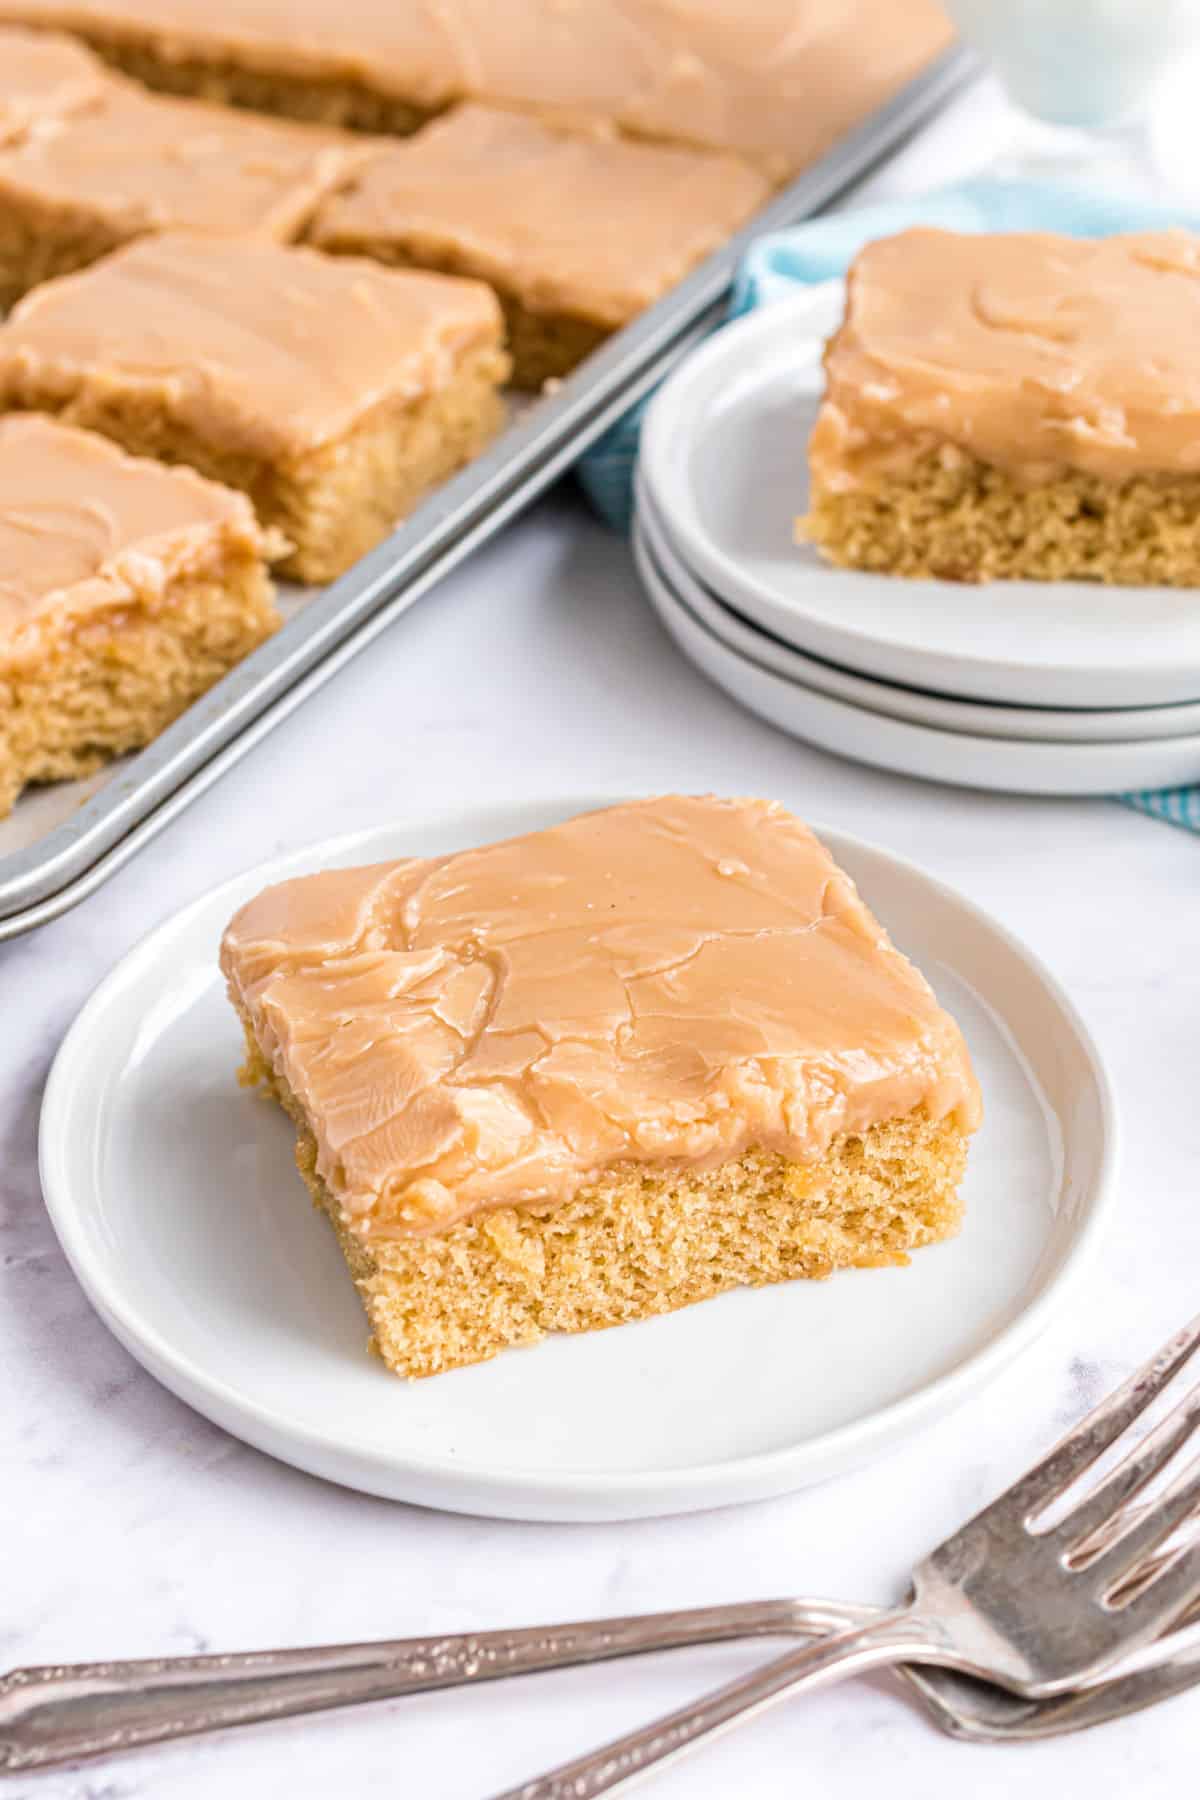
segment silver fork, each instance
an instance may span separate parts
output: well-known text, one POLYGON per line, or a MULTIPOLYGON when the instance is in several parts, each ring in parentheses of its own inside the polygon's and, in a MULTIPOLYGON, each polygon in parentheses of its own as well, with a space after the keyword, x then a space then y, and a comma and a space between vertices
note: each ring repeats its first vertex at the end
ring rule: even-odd
MULTIPOLYGON (((829 1636, 880 1618, 879 1608, 786 1598, 586 1622, 334 1646, 14 1669, 0 1679, 0 1772, 40 1769, 231 1727, 656 1651, 771 1636, 829 1636)), ((904 1667, 898 1671, 939 1727, 953 1736, 979 1741, 1030 1740, 1091 1727, 1168 1698, 1200 1682, 1200 1634, 1176 1633, 1154 1646, 1153 1664, 1061 1698, 1030 1700, 938 1667, 904 1667)), ((1098 1547, 1148 1520, 1149 1508, 1126 1505, 1096 1539, 1098 1547)), ((1142 1574, 1169 1568, 1172 1556, 1149 1559, 1142 1574)), ((1181 1338, 1176 1367, 1187 1359, 1181 1338)), ((1185 1616, 1200 1623, 1200 1606, 1185 1616)))
MULTIPOLYGON (((0 1773, 30 1772, 239 1726, 649 1653, 765 1637, 829 1637, 878 1617, 882 1609, 802 1599, 740 1603, 586 1622, 347 1645, 15 1669, 0 1678, 0 1773)), ((937 1667, 902 1667, 895 1672, 941 1730, 969 1741, 1028 1741, 1088 1729, 1165 1700, 1200 1683, 1200 1633, 1176 1631, 1156 1644, 1150 1665, 1062 1697, 1035 1701, 937 1667)), ((1200 1609, 1193 1608, 1184 1623, 1200 1622, 1200 1609)))
POLYGON ((1121 1526, 1121 1515, 1132 1499, 1169 1466, 1200 1423, 1199 1384, 1105 1476, 1048 1528, 1037 1529, 1039 1519, 1123 1435, 1200 1347, 1199 1316, 1060 1441, 1045 1458, 916 1566, 909 1602, 815 1645, 792 1651, 686 1707, 501 1795, 495 1800, 590 1800, 676 1758, 694 1745, 790 1695, 892 1663, 932 1663, 995 1683, 1037 1700, 1083 1686, 1172 1627, 1200 1595, 1200 1544, 1154 1556, 1200 1504, 1200 1459, 1194 1459, 1136 1519, 1121 1526))

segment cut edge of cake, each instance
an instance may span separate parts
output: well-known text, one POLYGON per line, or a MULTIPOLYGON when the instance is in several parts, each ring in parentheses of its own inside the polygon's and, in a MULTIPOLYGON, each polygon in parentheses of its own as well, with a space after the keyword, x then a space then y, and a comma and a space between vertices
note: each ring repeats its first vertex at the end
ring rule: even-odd
POLYGON ((763 803, 665 797, 571 819, 562 827, 450 857, 392 862, 284 883, 241 908, 226 933, 220 961, 247 1043, 240 1080, 277 1103, 295 1124, 299 1173, 336 1235, 368 1316, 373 1344, 393 1372, 420 1377, 483 1360, 551 1333, 594 1330, 668 1312, 731 1289, 906 1261, 911 1251, 954 1234, 962 1216, 958 1192, 979 1100, 961 1034, 916 969, 898 954, 825 848, 792 816, 763 803), (639 884, 591 886, 623 829, 664 860, 639 884), (496 1046, 528 1037, 526 1006, 544 1039, 531 1089, 510 1092, 495 1062, 496 1046), (640 991, 635 1036, 613 1035, 606 972, 644 968, 653 985, 640 991), (722 949, 679 989, 670 946, 693 929, 699 906, 722 949), (726 888, 724 903, 694 893, 676 905, 673 872, 697 857, 726 888), (521 882, 538 921, 545 892, 554 892, 549 960, 522 922, 521 882), (527 1110, 534 1136, 515 1136, 494 1107, 493 1088, 527 1110), (491 945, 521 944, 517 988, 494 970, 491 945), (443 1101, 467 1126, 435 1155, 428 1122, 448 1118, 443 1101), (545 981, 561 954, 582 984, 552 998, 545 981), (591 1067, 566 1115, 540 1106, 591 1067), (702 1086, 686 1070, 694 1029, 707 1045, 702 1086), (786 980, 763 1000, 775 943, 787 958, 786 980), (720 845, 761 845, 761 866, 720 855, 720 845), (638 1058, 667 1057, 644 1098, 638 1058), (735 1007, 722 996, 734 963, 748 975, 735 1007), (809 907, 833 935, 809 949, 809 907), (444 1026, 466 1038, 448 1066, 445 1061, 444 1026), (608 913, 618 891, 629 891, 629 923, 608 913), (594 1044, 600 1061, 575 1062, 572 1045, 594 1044), (565 1039, 542 1008, 566 1006, 565 1039), (695 848, 678 835, 692 818, 702 836, 695 848), (418 1112, 393 1136, 411 1098, 418 1112), (607 1122, 593 1138, 592 1103, 607 1122))
MULTIPOLYGON (((189 466, 207 478, 247 494, 270 538, 283 575, 311 584, 335 579, 389 534, 424 495, 479 453, 501 428, 507 415, 501 389, 509 370, 500 307, 487 284, 422 272, 389 271, 369 262, 327 258, 310 248, 253 239, 238 241, 179 231, 138 238, 90 267, 62 276, 30 292, 0 328, 0 411, 45 413, 108 438, 133 455, 189 466), (218 272, 224 260, 252 254, 277 260, 279 275, 309 271, 351 310, 374 303, 381 317, 389 293, 410 287, 431 309, 419 323, 427 331, 437 309, 471 315, 437 357, 426 357, 419 333, 407 344, 393 321, 395 343, 374 339, 374 361, 361 378, 361 404, 346 402, 344 381, 335 385, 339 408, 330 427, 290 440, 278 411, 260 395, 223 401, 200 381, 172 385, 158 371, 148 380, 134 362, 129 372, 75 347, 73 338, 92 329, 92 313, 123 278, 144 282, 144 266, 152 264, 164 297, 195 268, 218 272), (45 351, 42 334, 48 309, 51 331, 65 329, 69 349, 45 351), (437 373, 413 376, 425 365, 437 373)), ((305 372, 303 357, 296 357, 298 383, 305 372)))
MULTIPOLYGON (((144 746, 277 629, 281 622, 268 569, 269 544, 243 495, 206 482, 189 470, 169 470, 145 460, 144 474, 158 489, 197 495, 196 519, 126 545, 91 575, 41 600, 0 635, 0 818, 8 813, 26 786, 90 776, 113 758, 144 746)), ((106 440, 31 414, 0 422, 0 438, 33 432, 63 456, 91 443, 90 453, 136 483, 140 464, 106 440)))
POLYGON ((398 1376, 421 1378, 491 1360, 505 1350, 536 1343, 549 1335, 589 1332, 660 1316, 739 1288, 829 1277, 838 1270, 906 1265, 911 1252, 956 1235, 964 1212, 958 1189, 965 1172, 970 1135, 954 1116, 935 1121, 922 1109, 836 1139, 820 1162, 806 1163, 755 1149, 707 1171, 658 1174, 643 1164, 620 1164, 563 1203, 490 1208, 437 1233, 371 1244, 356 1233, 317 1167, 317 1143, 299 1099, 262 1053, 247 1014, 239 1007, 248 1050, 238 1080, 280 1106, 296 1128, 295 1164, 314 1205, 332 1228, 367 1317, 370 1349, 398 1376))
POLYGON ((835 566, 864 572, 975 583, 989 580, 1082 581, 1125 586, 1200 586, 1200 478, 1185 427, 1200 416, 1200 356, 1188 362, 1173 346, 1191 344, 1199 317, 1200 240, 1180 231, 1131 233, 1091 239, 1041 232, 969 233, 917 227, 863 245, 848 271, 842 320, 824 348, 825 387, 809 447, 810 498, 794 534, 835 566), (1162 352, 1145 360, 1139 347, 1152 316, 1162 352))

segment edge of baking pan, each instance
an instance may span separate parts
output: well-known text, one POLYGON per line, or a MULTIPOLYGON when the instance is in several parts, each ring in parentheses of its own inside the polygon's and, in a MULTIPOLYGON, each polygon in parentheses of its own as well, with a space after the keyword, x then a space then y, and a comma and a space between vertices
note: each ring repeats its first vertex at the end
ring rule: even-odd
POLYGON ((329 587, 182 715, 73 815, 36 842, 0 859, 0 941, 63 913, 98 886, 266 733, 462 559, 535 499, 624 409, 650 390, 682 352, 715 324, 742 255, 753 237, 814 215, 868 175, 937 112, 978 70, 974 56, 958 47, 949 50, 786 188, 667 296, 594 353, 553 392, 542 396, 475 461, 437 490, 390 537, 329 587))

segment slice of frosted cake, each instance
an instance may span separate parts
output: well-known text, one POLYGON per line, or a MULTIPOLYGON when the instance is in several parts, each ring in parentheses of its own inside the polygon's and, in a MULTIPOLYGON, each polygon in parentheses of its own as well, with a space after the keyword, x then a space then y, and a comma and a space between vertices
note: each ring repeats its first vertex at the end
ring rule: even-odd
POLYGON ((479 99, 546 116, 612 121, 632 136, 738 150, 781 176, 805 166, 884 104, 952 42, 949 22, 931 0, 684 0, 397 0, 40 0, 0 0, 0 20, 69 30, 148 85, 327 123, 405 134, 456 100, 479 99))
POLYGON ((0 815, 7 813, 25 784, 86 775, 112 756, 145 744, 276 628, 279 622, 265 560, 266 543, 246 497, 180 469, 129 457, 105 439, 33 414, 0 419, 0 815))
POLYGON ((454 855, 317 874, 268 889, 239 911, 224 936, 221 963, 249 1045, 243 1080, 260 1084, 295 1120, 300 1173, 336 1232, 386 1365, 405 1376, 433 1375, 556 1332, 580 1332, 661 1314, 730 1289, 906 1260, 908 1252, 956 1231, 968 1136, 978 1122, 979 1098, 961 1034, 916 969, 897 951, 817 838, 778 804, 678 796, 624 804, 531 835, 454 855))
POLYGON ((183 463, 248 494, 261 521, 291 547, 284 571, 303 581, 331 580, 382 539, 430 487, 469 460, 501 425, 504 409, 497 390, 507 374, 502 315, 493 293, 482 283, 422 272, 393 270, 249 237, 236 239, 177 232, 142 238, 81 271, 45 283, 24 297, 0 329, 0 406, 43 411, 110 436, 131 452, 183 463))
POLYGON ((251 234, 287 241, 298 236, 320 201, 346 179, 369 152, 369 140, 319 128, 256 118, 233 109, 153 96, 111 75, 100 97, 68 118, 46 122, 0 154, 0 305, 9 306, 41 281, 88 265, 108 252, 150 232, 181 229, 224 235, 251 234))
POLYGON ((504 307, 515 385, 530 389, 569 372, 590 350, 664 294, 765 202, 770 186, 756 167, 735 156, 625 141, 611 131, 565 132, 500 109, 465 104, 426 127, 414 137, 375 149, 355 175, 320 207, 309 240, 325 251, 368 255, 384 262, 477 277, 494 287, 504 307))
POLYGON ((1151 232, 1092 241, 1042 234, 968 235, 919 228, 866 246, 850 271, 844 320, 825 351, 826 391, 810 445, 811 509, 798 528, 831 561, 850 568, 969 581, 1008 577, 1190 586, 1200 585, 1200 239, 1181 231, 1151 232))

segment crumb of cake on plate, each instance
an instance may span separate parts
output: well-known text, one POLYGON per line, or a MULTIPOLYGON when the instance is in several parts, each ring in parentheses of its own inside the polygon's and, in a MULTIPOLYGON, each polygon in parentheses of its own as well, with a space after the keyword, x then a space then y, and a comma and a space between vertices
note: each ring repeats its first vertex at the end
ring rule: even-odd
POLYGON ((499 304, 485 284, 441 275, 395 270, 250 237, 235 239, 176 232, 141 238, 80 272, 48 281, 23 298, 0 330, 0 407, 47 411, 111 437, 132 452, 185 463, 248 494, 263 525, 277 529, 290 547, 282 570, 302 581, 331 580, 386 536, 428 489, 476 454, 504 420, 498 388, 508 372, 499 304))
POLYGON ((103 438, 33 414, 0 418, 0 814, 7 813, 26 784, 85 776, 113 756, 146 744, 279 624, 264 556, 264 538, 245 497, 184 470, 130 457, 103 438))
POLYGON ((26 135, 22 141, 0 151, 0 306, 8 306, 43 280, 87 266, 111 250, 147 233, 176 228, 221 234, 259 234, 283 241, 297 237, 320 201, 346 179, 369 151, 369 141, 359 136, 268 119, 195 101, 154 97, 116 76, 107 76, 105 90, 90 105, 26 135))
POLYGON ((381 261, 477 277, 494 287, 504 308, 516 385, 531 390, 570 371, 594 346, 668 291, 764 203, 771 189, 759 169, 732 155, 631 142, 609 131, 568 132, 504 110, 469 103, 454 109, 406 141, 377 146, 351 181, 319 207, 308 238, 326 252, 367 254, 381 261))
POLYGON ((1091 241, 1040 233, 973 235, 921 228, 867 245, 850 269, 843 322, 825 349, 826 389, 810 445, 811 505, 797 531, 833 563, 864 570, 967 581, 995 578, 1080 579, 1131 585, 1200 585, 1200 239, 1182 231, 1149 232, 1091 241))
POLYGON ((244 1081, 260 1084, 296 1122, 300 1174, 333 1226, 367 1312, 374 1345, 393 1371, 415 1377, 473 1363, 554 1332, 582 1332, 658 1315, 732 1289, 891 1263, 957 1230, 968 1136, 978 1122, 979 1095, 960 1031, 812 833, 776 803, 671 796, 622 804, 532 834, 451 855, 331 871, 270 887, 236 913, 224 936, 221 964, 248 1043, 244 1081))

